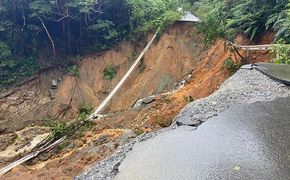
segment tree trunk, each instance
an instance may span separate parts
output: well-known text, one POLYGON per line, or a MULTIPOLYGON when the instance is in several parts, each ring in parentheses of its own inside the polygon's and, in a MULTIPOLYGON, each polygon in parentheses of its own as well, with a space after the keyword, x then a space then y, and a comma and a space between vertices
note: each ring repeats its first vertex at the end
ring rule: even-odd
POLYGON ((40 16, 38 16, 38 18, 41 22, 42 25, 45 30, 50 41, 52 46, 53 52, 53 57, 55 61, 56 58, 56 51, 54 41, 51 36, 46 26, 40 16))

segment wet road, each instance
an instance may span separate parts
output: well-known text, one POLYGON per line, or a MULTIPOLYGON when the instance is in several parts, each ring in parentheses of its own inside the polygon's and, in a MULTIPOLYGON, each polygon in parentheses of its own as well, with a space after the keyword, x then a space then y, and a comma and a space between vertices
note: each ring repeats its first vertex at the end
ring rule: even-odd
POLYGON ((231 180, 241 179, 282 180, 290 180, 290 98, 284 98, 272 102, 254 103, 256 104, 237 106, 232 108, 207 121, 195 130, 190 127, 181 127, 171 131, 165 132, 147 141, 138 143, 134 147, 132 151, 128 153, 126 158, 119 168, 119 174, 114 179, 123 180, 198 180, 226 179, 231 180))
POLYGON ((260 62, 262 63, 256 63, 255 66, 259 71, 265 74, 271 78, 278 81, 288 85, 290 85, 290 65, 286 64, 280 64, 266 63, 260 62))

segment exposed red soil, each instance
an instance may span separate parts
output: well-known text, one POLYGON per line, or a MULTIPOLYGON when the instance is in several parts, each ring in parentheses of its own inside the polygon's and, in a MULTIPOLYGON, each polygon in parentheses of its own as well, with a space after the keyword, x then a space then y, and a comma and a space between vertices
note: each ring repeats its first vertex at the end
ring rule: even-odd
MULTIPOLYGON (((76 147, 72 149, 66 149, 61 154, 55 155, 48 160, 39 161, 36 165, 32 166, 21 165, 1 178, 2 179, 70 179, 74 176, 78 175, 95 162, 103 159, 114 151, 118 146, 121 139, 124 135, 127 128, 137 132, 148 132, 156 130, 169 125, 173 119, 188 102, 188 97, 191 96, 194 100, 208 96, 220 87, 220 85, 231 75, 224 66, 224 61, 229 58, 233 59, 236 64, 241 63, 241 58, 232 51, 226 48, 223 40, 218 40, 210 47, 204 50, 200 44, 201 36, 195 38, 199 43, 190 45, 190 48, 183 46, 184 42, 177 43, 182 35, 184 41, 189 44, 193 35, 185 31, 190 27, 185 26, 180 29, 176 27, 170 29, 150 51, 146 55, 144 61, 146 68, 142 74, 135 72, 111 104, 107 110, 114 110, 115 113, 110 113, 102 119, 98 120, 94 129, 86 134, 83 138, 73 141, 76 147), (192 72, 192 76, 184 87, 170 95, 158 95, 156 101, 142 108, 138 108, 128 109, 137 99, 145 97, 155 92, 161 77, 159 74, 168 74, 176 81, 182 80, 188 72, 192 72), (197 54, 193 55, 195 46, 199 49, 197 54), (180 68, 184 68, 179 73, 175 72, 180 68), (184 65, 179 66, 180 62, 184 65)), ((106 65, 111 62, 110 59, 125 59, 118 61, 119 70, 118 74, 124 74, 129 64, 126 60, 131 53, 131 50, 126 50, 121 53, 113 50, 107 54, 102 55, 102 62, 93 58, 89 58, 82 62, 79 78, 68 76, 63 82, 61 87, 59 88, 57 96, 58 106, 68 107, 61 103, 71 101, 72 105, 67 113, 69 115, 80 102, 90 102, 96 106, 100 101, 121 77, 118 77, 110 83, 102 82, 98 86, 94 85, 103 78, 101 72, 106 65)), ((264 61, 270 60, 265 58, 266 54, 251 53, 249 59, 253 59, 253 62, 264 61)), ((240 35, 237 39, 237 44, 250 44, 250 41, 240 35)), ((262 43, 270 40, 270 38, 261 39, 262 43)), ((54 109, 60 109, 56 105, 54 109)), ((245 52, 240 53, 245 56, 245 52)), ((163 91, 167 91, 166 87, 163 91)))

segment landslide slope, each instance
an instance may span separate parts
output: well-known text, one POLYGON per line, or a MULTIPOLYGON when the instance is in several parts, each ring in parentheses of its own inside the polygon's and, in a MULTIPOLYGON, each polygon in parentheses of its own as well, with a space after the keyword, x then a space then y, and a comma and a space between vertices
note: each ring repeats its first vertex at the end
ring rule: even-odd
MULTIPOLYGON (((92 164, 103 159, 114 152, 120 145, 124 144, 131 138, 143 132, 149 132, 170 125, 171 121, 189 101, 208 96, 217 89, 231 74, 224 66, 225 59, 232 59, 235 64, 240 64, 241 58, 232 51, 225 47, 225 41, 219 38, 211 47, 204 48, 202 35, 198 35, 193 24, 183 24, 177 23, 169 28, 149 50, 146 54, 142 63, 113 99, 105 111, 107 115, 96 122, 95 126, 82 137, 72 140, 61 146, 62 150, 56 154, 50 153, 44 154, 27 165, 20 166, 1 178, 8 179, 47 179, 69 179, 79 174, 92 164), (146 97, 153 94, 157 94, 155 101, 145 107, 131 108, 134 103, 140 98, 146 97), (171 93, 161 94, 175 89, 177 83, 184 79, 186 82, 185 86, 171 93)), ((50 87, 52 79, 56 79, 63 76, 60 69, 49 69, 21 86, 4 93, 0 97, 1 128, 3 133, 12 132, 33 124, 41 124, 44 117, 51 116, 60 120, 69 121, 77 116, 80 105, 85 104, 98 105, 122 77, 133 62, 136 55, 144 48, 144 43, 133 45, 127 42, 123 42, 115 48, 100 55, 87 57, 79 63, 80 71, 77 77, 69 75, 63 77, 58 89, 51 92, 50 87), (103 76, 103 69, 112 64, 117 70, 117 76, 111 81, 105 80, 103 76)), ((256 53, 249 56, 252 61, 268 61, 268 53, 256 53)), ((240 35, 235 42, 241 44, 250 44, 251 42, 240 35)), ((10 143, 0 142, 6 146, 0 149, 4 151, 9 148, 10 143)), ((19 132, 9 134, 10 139, 14 139, 19 132)), ((265 40, 261 43, 270 43, 270 37, 265 40)), ((245 56, 245 51, 240 53, 245 56)))

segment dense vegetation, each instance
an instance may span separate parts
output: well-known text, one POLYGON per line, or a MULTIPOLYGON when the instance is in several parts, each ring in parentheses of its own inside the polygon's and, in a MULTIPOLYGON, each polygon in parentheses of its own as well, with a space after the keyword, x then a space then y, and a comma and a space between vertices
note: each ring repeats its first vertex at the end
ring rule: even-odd
MULTIPOLYGON (((235 37, 237 33, 245 33, 250 39, 255 39, 259 33, 266 31, 277 31, 275 41, 278 43, 290 43, 290 4, 289 0, 101 0, 0 0, 0 88, 16 82, 23 77, 31 75, 36 72, 39 67, 55 65, 65 65, 70 73, 78 76, 78 69, 75 65, 72 57, 81 56, 90 52, 100 52, 113 46, 123 39, 133 39, 137 40, 143 37, 146 32, 157 29, 159 27, 165 27, 173 22, 181 16, 180 8, 186 9, 192 9, 202 20, 198 28, 200 32, 205 33, 205 43, 208 44, 214 41, 218 37, 222 37, 231 40, 235 37)), ((289 62, 280 59, 279 62, 289 62)))
MULTIPOLYGON (((0 0, 0 70, 1 74, 0 79, 0 86, 7 85, 15 82, 23 76, 28 76, 34 73, 39 66, 48 66, 54 64, 68 65, 72 63, 67 61, 68 57, 77 56, 92 52, 99 52, 115 45, 120 41, 127 38, 133 39, 138 37, 148 31, 154 30, 158 27, 167 25, 173 22, 180 17, 181 13, 178 9, 180 8, 179 0, 77 0, 0 0), (39 64, 36 60, 40 58, 46 63, 39 64)), ((76 73, 75 68, 70 70, 76 73)))
POLYGON ((289 17, 290 4, 288 0, 201 0, 193 2, 195 11, 196 11, 203 21, 200 25, 200 31, 205 32, 206 36, 205 42, 209 43, 213 41, 218 37, 223 37, 232 40, 237 33, 242 33, 246 34, 249 38, 254 39, 259 33, 273 30, 277 32, 276 37, 276 42, 283 42, 290 43, 290 15, 289 17))
MULTIPOLYGON (((261 33, 267 31, 272 31, 276 32, 274 43, 279 44, 290 44, 290 0, 192 0, 193 9, 202 20, 198 27, 199 31, 205 34, 205 44, 207 45, 213 42, 216 38, 221 37, 231 41, 235 38, 238 33, 243 33, 253 40, 261 33)), ((273 48, 273 52, 278 56, 273 60, 277 63, 283 63, 290 64, 290 54, 289 47, 284 45, 279 45, 273 48)))

